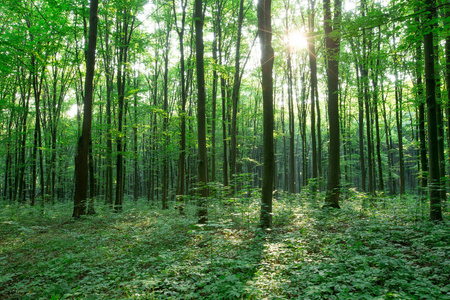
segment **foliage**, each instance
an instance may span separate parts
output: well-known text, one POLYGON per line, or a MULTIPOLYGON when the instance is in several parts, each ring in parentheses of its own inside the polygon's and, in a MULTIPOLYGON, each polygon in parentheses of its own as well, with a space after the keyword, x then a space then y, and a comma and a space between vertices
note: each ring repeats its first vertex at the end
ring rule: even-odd
POLYGON ((84 217, 79 222, 69 218, 72 206, 68 203, 48 207, 44 216, 38 207, 2 205, 0 216, 0 298, 9 299, 291 299, 450 299, 450 228, 445 224, 434 224, 424 221, 426 213, 417 198, 410 196, 399 198, 376 198, 367 209, 362 209, 365 196, 350 189, 340 211, 320 209, 320 201, 306 190, 301 194, 292 195, 279 193, 274 202, 274 229, 264 233, 257 229, 260 196, 258 190, 231 200, 223 198, 210 199, 210 222, 202 226, 195 225, 195 202, 187 199, 184 216, 173 210, 159 210, 141 199, 136 205, 126 201, 123 214, 116 214, 106 207, 97 204, 97 215, 84 217))

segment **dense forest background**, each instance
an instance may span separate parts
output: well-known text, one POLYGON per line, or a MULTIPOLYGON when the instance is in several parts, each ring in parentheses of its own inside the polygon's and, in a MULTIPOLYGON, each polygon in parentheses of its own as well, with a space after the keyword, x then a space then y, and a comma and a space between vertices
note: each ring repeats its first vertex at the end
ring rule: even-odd
MULTIPOLYGON (((328 173, 330 130, 328 97, 326 52, 324 25, 334 22, 331 38, 340 40, 340 51, 336 54, 339 65, 339 87, 338 91, 339 131, 340 188, 344 198, 347 191, 354 189, 372 195, 418 194, 427 197, 429 182, 429 123, 437 130, 438 171, 440 199, 445 200, 448 180, 450 136, 449 71, 449 5, 445 1, 425 4, 421 1, 336 1, 332 6, 334 20, 324 22, 323 7, 319 2, 286 0, 272 3, 272 40, 275 56, 273 74, 274 123, 273 142, 275 156, 274 191, 297 193, 306 188, 316 191, 325 191, 328 173), (431 75, 435 83, 435 117, 427 120, 428 82, 431 75), (434 74, 427 74, 424 62, 428 56, 433 58, 434 74), (426 37, 432 34, 432 47, 427 47, 426 37)), ((123 200, 144 198, 165 208, 177 199, 181 201, 198 189, 198 101, 194 5, 188 1, 101 1, 98 10, 98 32, 92 114, 92 133, 89 150, 89 199, 108 203, 120 210, 123 200)), ((45 205, 73 199, 75 190, 74 161, 82 125, 89 23, 89 4, 85 1, 7 1, 1 6, 0 157, 0 195, 4 201, 45 205)), ((202 3, 205 88, 205 133, 207 153, 207 181, 211 192, 224 191, 230 195, 261 188, 263 155, 260 51, 257 29, 256 3, 249 1, 218 0, 202 3)))
POLYGON ((450 162, 450 8, 448 0, 282 0, 192 0, 29 0, 19 1, 3 0, 0 5, 0 299, 411 299, 450 299, 450 232, 447 194, 450 162))

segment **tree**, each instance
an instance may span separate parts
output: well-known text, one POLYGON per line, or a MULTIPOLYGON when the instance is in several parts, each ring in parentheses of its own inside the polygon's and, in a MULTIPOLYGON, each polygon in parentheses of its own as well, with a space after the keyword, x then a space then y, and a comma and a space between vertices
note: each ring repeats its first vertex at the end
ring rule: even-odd
POLYGON ((208 192, 207 185, 208 181, 207 166, 208 160, 207 156, 206 133, 206 97, 204 71, 204 60, 203 55, 204 51, 203 38, 203 19, 202 0, 195 0, 195 10, 194 14, 195 22, 196 59, 197 83, 197 90, 198 94, 197 103, 197 117, 198 121, 197 125, 198 141, 198 181, 200 192, 200 206, 198 211, 199 223, 205 223, 207 219, 206 197, 208 196, 208 192))
POLYGON ((323 0, 324 12, 325 44, 326 49, 327 71, 328 103, 328 107, 330 142, 329 148, 328 165, 327 195, 325 201, 327 206, 335 208, 339 208, 340 186, 340 156, 339 99, 338 89, 339 87, 339 62, 340 40, 340 17, 342 4, 340 0, 334 0, 334 16, 332 20, 331 13, 330 0, 323 0))
MULTIPOLYGON (((186 14, 187 0, 182 0, 181 3, 182 12, 181 17, 181 22, 180 26, 175 26, 179 38, 180 62, 180 74, 181 96, 181 101, 180 122, 181 132, 180 149, 178 165, 178 174, 177 195, 181 196, 185 194, 186 176, 185 168, 186 160, 186 105, 187 101, 185 67, 184 44, 184 38, 185 26, 186 14)), ((175 0, 173 0, 173 12, 175 23, 177 25, 177 17, 175 0)))
POLYGON ((75 185, 74 206, 73 217, 78 218, 82 215, 86 215, 86 202, 88 187, 89 143, 91 138, 92 112, 93 99, 95 64, 95 55, 97 39, 98 7, 98 0, 91 0, 90 6, 89 39, 87 53, 86 66, 85 89, 83 121, 82 133, 78 141, 77 154, 75 158, 75 185))
POLYGON ((311 133, 312 155, 312 175, 313 183, 311 187, 314 192, 317 190, 318 172, 319 163, 318 162, 317 144, 316 137, 316 117, 315 102, 315 98, 317 91, 317 67, 316 50, 314 33, 315 23, 315 0, 309 0, 308 2, 310 9, 308 22, 309 24, 308 45, 309 61, 311 77, 310 87, 311 89, 310 93, 311 109, 310 121, 311 123, 311 133))
POLYGON ((261 61, 262 83, 264 128, 263 137, 263 171, 262 194, 260 220, 260 225, 262 229, 271 228, 272 224, 272 199, 274 175, 274 167, 273 130, 274 117, 273 114, 273 81, 272 74, 274 59, 274 52, 272 46, 271 4, 271 0, 258 0, 258 31, 261 47, 261 61))
POLYGON ((437 122, 436 91, 435 66, 434 55, 434 32, 435 24, 432 19, 432 11, 435 5, 434 0, 426 0, 425 3, 427 13, 424 18, 424 25, 429 28, 424 36, 424 51, 425 71, 426 93, 427 115, 428 142, 429 176, 430 215, 430 219, 433 221, 442 221, 441 200, 441 185, 439 165, 437 122))
POLYGON ((230 153, 230 174, 231 178, 234 182, 234 188, 236 192, 237 186, 237 145, 236 137, 237 133, 237 116, 239 97, 240 87, 241 83, 240 64, 240 56, 242 29, 242 25, 244 13, 244 1, 240 0, 239 10, 238 17, 238 31, 236 40, 235 63, 235 70, 233 87, 232 98, 232 117, 230 137, 231 138, 230 153))

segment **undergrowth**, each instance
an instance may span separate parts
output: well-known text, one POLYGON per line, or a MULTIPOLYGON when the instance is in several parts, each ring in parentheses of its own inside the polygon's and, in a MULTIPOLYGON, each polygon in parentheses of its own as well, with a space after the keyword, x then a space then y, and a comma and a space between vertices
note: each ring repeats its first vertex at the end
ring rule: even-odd
POLYGON ((368 199, 365 195, 354 192, 347 195, 340 210, 321 209, 321 203, 306 193, 294 195, 278 194, 274 202, 273 230, 263 232, 258 229, 259 194, 250 192, 245 195, 231 199, 209 199, 209 223, 201 226, 196 224, 196 209, 194 203, 186 203, 183 216, 175 209, 163 211, 142 200, 137 203, 127 201, 123 213, 118 214, 101 205, 97 205, 97 214, 77 220, 71 219, 72 203, 65 203, 47 207, 44 215, 41 208, 2 204, 0 215, 0 299, 450 299, 450 227, 445 224, 434 224, 427 221, 427 206, 413 197, 368 199))

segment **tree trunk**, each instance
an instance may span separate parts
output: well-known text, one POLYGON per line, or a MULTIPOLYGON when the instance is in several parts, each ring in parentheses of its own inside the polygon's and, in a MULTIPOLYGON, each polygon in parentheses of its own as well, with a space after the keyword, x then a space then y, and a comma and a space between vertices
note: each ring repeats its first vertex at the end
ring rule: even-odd
MULTIPOLYGON (((134 190, 133 194, 134 202, 137 203, 139 196, 139 164, 138 141, 138 131, 137 133, 138 125, 138 112, 137 114, 138 108, 138 103, 137 98, 138 100, 137 92, 135 92, 134 97, 134 116, 133 135, 134 139, 133 142, 134 150, 133 148, 134 156, 134 190)), ((137 74, 135 74, 134 83, 134 89, 136 90, 139 88, 138 83, 137 74)))
MULTIPOLYGON (((228 154, 227 147, 228 149, 227 136, 227 120, 226 122, 227 102, 226 81, 224 75, 225 74, 221 74, 220 79, 221 92, 222 106, 222 131, 223 153, 223 185, 227 188, 229 184, 228 179, 228 154)), ((222 67, 223 63, 222 31, 221 22, 221 17, 223 6, 223 2, 218 1, 217 20, 218 48, 219 59, 219 63, 222 67)))
POLYGON ((340 32, 340 17, 342 4, 340 0, 334 0, 334 19, 331 18, 331 13, 330 0, 323 0, 324 11, 325 41, 326 48, 327 70, 328 102, 328 108, 330 140, 328 162, 328 171, 327 194, 325 201, 327 206, 335 208, 339 208, 340 188, 340 144, 339 121, 339 96, 338 92, 339 84, 339 63, 340 41, 340 37, 336 37, 340 32), (333 21, 334 28, 331 26, 333 21))
MULTIPOLYGON (((447 145, 449 153, 450 153, 450 35, 447 35, 446 39, 445 40, 445 50, 446 64, 445 71, 446 75, 445 76, 446 78, 447 96, 446 112, 447 118, 447 145)), ((449 26, 450 18, 450 9, 447 7, 445 14, 446 26, 449 26)), ((450 154, 448 158, 449 160, 449 168, 450 166, 450 154)))
POLYGON ((433 221, 442 221, 441 196, 440 191, 441 187, 439 167, 439 153, 438 144, 437 121, 436 96, 436 87, 434 59, 434 37, 433 30, 435 26, 432 22, 432 11, 434 8, 434 0, 426 0, 425 3, 428 14, 425 15, 425 26, 430 29, 427 34, 424 35, 424 48, 425 70, 427 115, 428 135, 429 172, 430 183, 429 181, 430 207, 430 219, 433 221))
MULTIPOLYGON (((293 79, 291 59, 291 48, 289 44, 287 47, 287 71, 288 87, 288 108, 289 130, 289 166, 287 174, 289 175, 288 184, 290 194, 291 193, 295 193, 295 155, 294 157, 295 149, 295 132, 294 128, 295 124, 294 120, 293 89, 293 79)), ((286 36, 289 36, 288 17, 286 17, 286 36)), ((287 6, 286 10, 290 9, 287 6)), ((304 177, 307 174, 303 174, 304 177)), ((288 15, 288 12, 285 13, 288 15)), ((305 124, 302 125, 305 126, 305 124)))
POLYGON ((205 223, 207 220, 207 214, 206 197, 208 197, 208 190, 207 185, 208 181, 207 166, 208 159, 206 145, 206 94, 205 89, 204 66, 203 21, 202 0, 195 0, 195 11, 194 15, 195 19, 196 55, 197 85, 198 98, 197 103, 197 117, 198 121, 197 125, 198 135, 198 181, 200 192, 200 199, 199 208, 197 213, 199 218, 199 223, 205 223))
POLYGON ((264 150, 263 167, 263 177, 261 206, 260 225, 262 229, 271 228, 272 224, 272 202, 274 166, 273 131, 274 118, 273 115, 273 81, 272 74, 274 59, 274 52, 272 47, 271 0, 259 0, 257 9, 258 23, 258 33, 260 38, 261 50, 262 91, 263 95, 263 116, 264 120, 263 143, 264 150))
POLYGON ((169 179, 168 152, 169 145, 168 130, 169 115, 168 98, 168 74, 169 70, 168 66, 170 46, 169 42, 171 26, 170 24, 166 29, 165 51, 163 55, 164 57, 164 76, 163 99, 163 109, 164 113, 163 122, 163 141, 164 149, 162 154, 163 158, 163 172, 162 179, 163 183, 162 192, 162 210, 168 209, 168 201, 169 179))
POLYGON ((376 139, 376 147, 378 168, 379 184, 378 182, 379 189, 382 193, 384 190, 383 169, 382 165, 381 152, 381 142, 379 122, 378 101, 379 103, 378 94, 378 78, 380 70, 381 61, 379 57, 380 53, 381 41, 381 30, 378 26, 377 57, 375 69, 375 73, 372 78, 373 93, 373 97, 375 117, 376 139))
POLYGON ((117 82, 118 104, 118 135, 117 139, 116 176, 116 197, 114 205, 115 212, 121 212, 122 210, 124 194, 124 161, 123 154, 125 151, 125 142, 123 137, 127 137, 123 132, 124 115, 126 116, 125 91, 128 75, 125 68, 128 61, 128 51, 130 42, 134 28, 135 16, 129 9, 123 7, 123 19, 117 21, 117 30, 120 34, 117 41, 118 45, 117 58, 117 82))
POLYGON ((237 187, 237 174, 236 170, 237 158, 237 143, 236 139, 237 131, 237 115, 239 98, 240 84, 240 48, 242 31, 243 15, 243 10, 244 0, 240 0, 239 12, 238 17, 238 30, 236 43, 235 58, 235 69, 233 89, 232 98, 232 117, 230 137, 231 137, 230 156, 230 176, 234 183, 233 185, 236 193, 237 187))
POLYGON ((85 92, 84 103, 84 111, 82 133, 78 142, 77 155, 75 159, 75 185, 74 206, 73 217, 78 218, 82 215, 86 214, 86 202, 88 187, 88 166, 89 162, 88 158, 89 150, 89 142, 91 138, 92 109, 93 101, 93 84, 95 69, 95 54, 97 38, 98 8, 98 0, 91 0, 90 7, 89 41, 88 46, 86 64, 85 92))
POLYGON ((310 5, 309 22, 309 41, 308 46, 309 58, 309 62, 311 74, 311 84, 310 82, 311 89, 310 94, 311 100, 311 120, 310 118, 311 126, 311 132, 312 154, 312 177, 313 181, 311 187, 311 189, 314 193, 317 189, 318 171, 318 162, 317 147, 315 121, 316 123, 315 108, 315 103, 314 99, 317 88, 317 69, 316 54, 314 33, 315 21, 315 0, 309 0, 308 3, 310 5))

